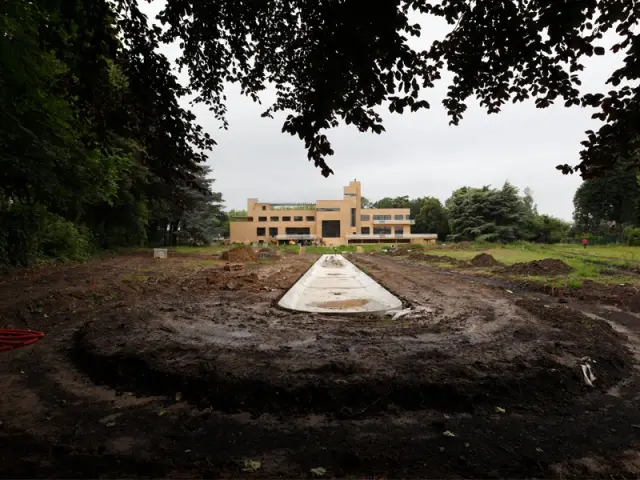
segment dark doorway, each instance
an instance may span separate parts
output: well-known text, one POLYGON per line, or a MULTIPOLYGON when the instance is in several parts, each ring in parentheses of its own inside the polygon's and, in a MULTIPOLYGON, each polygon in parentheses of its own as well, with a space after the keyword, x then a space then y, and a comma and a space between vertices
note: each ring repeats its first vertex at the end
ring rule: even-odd
POLYGON ((322 238, 340 238, 340 220, 322 220, 322 238))

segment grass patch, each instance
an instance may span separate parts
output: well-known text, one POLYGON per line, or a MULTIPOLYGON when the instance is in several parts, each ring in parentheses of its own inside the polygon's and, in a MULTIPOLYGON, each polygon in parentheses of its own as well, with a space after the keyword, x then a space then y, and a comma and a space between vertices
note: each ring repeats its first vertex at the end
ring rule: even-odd
POLYGON ((297 245, 283 245, 279 246, 279 250, 284 253, 294 254, 298 254, 300 251, 300 246, 296 244, 297 245))
POLYGON ((261 258, 259 260, 258 258, 258 263, 261 264, 271 264, 275 263, 276 260, 275 259, 261 258))
POLYGON ((193 254, 210 254, 223 251, 231 247, 225 244, 219 244, 214 244, 207 246, 196 247, 192 246, 183 246, 169 247, 168 250, 169 254, 172 252, 180 253, 193 254))
POLYGON ((351 253, 355 253, 357 249, 355 245, 326 246, 320 246, 313 245, 305 247, 305 252, 313 254, 332 254, 351 253))
MULTIPOLYGON (((574 269, 569 275, 553 276, 506 276, 512 279, 522 281, 530 281, 554 287, 580 287, 586 279, 605 284, 640 284, 640 276, 627 273, 620 268, 636 268, 640 271, 640 256, 640 248, 624 246, 590 246, 586 249, 579 245, 558 244, 554 245, 534 244, 523 242, 518 242, 513 244, 503 245, 471 244, 468 248, 457 249, 452 246, 427 246, 425 252, 432 255, 454 258, 460 260, 468 261, 481 252, 491 255, 498 261, 506 265, 511 265, 515 263, 523 263, 551 258, 563 261, 574 269)), ((454 268, 450 265, 438 263, 431 264, 446 269, 454 268)), ((486 272, 492 276, 500 276, 499 272, 486 272)))

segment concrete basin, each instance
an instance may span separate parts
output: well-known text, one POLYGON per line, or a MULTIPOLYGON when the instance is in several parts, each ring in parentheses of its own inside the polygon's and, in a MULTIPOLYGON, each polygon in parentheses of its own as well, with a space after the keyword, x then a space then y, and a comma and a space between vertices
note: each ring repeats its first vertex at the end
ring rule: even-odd
POLYGON ((323 255, 293 286, 278 302, 281 307, 293 310, 311 312, 336 313, 348 313, 381 312, 401 308, 402 302, 341 255, 323 255))

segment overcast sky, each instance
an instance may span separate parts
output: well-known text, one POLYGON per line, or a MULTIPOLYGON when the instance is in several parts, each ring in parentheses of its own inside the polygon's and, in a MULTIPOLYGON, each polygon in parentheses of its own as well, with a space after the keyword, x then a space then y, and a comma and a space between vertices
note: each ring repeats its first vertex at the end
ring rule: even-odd
MULTIPOLYGON (((222 129, 204 105, 187 106, 197 115, 197 120, 217 141, 218 145, 210 155, 209 165, 214 169, 215 190, 222 192, 226 209, 245 209, 247 197, 256 197, 263 201, 288 202, 341 198, 343 186, 353 179, 361 180, 363 195, 373 201, 388 196, 435 196, 444 202, 456 188, 463 186, 500 186, 507 180, 522 189, 531 187, 540 213, 552 214, 567 220, 571 220, 573 195, 581 180, 577 175, 564 176, 554 168, 559 164, 576 164, 585 129, 597 128, 598 122, 590 119, 592 111, 575 107, 568 109, 559 104, 541 111, 530 102, 507 106, 500 114, 488 115, 473 102, 458 127, 448 126, 449 119, 441 103, 446 87, 446 81, 423 93, 432 106, 429 110, 399 115, 382 110, 386 132, 381 135, 358 132, 354 127, 342 126, 327 133, 336 154, 327 161, 336 174, 325 179, 307 158, 303 143, 296 137, 281 133, 283 116, 270 119, 259 117, 275 96, 272 90, 266 92, 261 106, 240 95, 238 87, 230 86, 227 92, 229 130, 222 129)), ((584 91, 602 91, 605 80, 621 60, 608 55, 585 60, 586 69, 581 76, 584 91)), ((417 47, 427 48, 433 38, 441 38, 450 28, 436 19, 417 17, 423 28, 421 39, 411 42, 417 47)), ((140 2, 141 9, 152 19, 162 8, 164 1, 155 0, 150 4, 140 2)), ((172 60, 180 53, 176 45, 162 46, 162 52, 172 60)), ((186 74, 181 72, 180 79, 186 81, 186 74)))

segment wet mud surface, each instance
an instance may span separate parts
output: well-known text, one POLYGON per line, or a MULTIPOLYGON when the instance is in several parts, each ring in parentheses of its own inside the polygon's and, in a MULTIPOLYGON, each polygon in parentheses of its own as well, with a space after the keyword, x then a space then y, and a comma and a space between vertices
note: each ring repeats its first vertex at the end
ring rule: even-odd
MULTIPOLYGON (((349 259, 420 312, 395 321, 380 315, 334 315, 287 312, 275 306, 278 299, 310 266, 313 257, 284 256, 269 264, 245 265, 242 271, 227 272, 219 265, 186 273, 177 258, 157 273, 153 264, 143 285, 119 286, 123 268, 118 258, 75 269, 76 281, 103 267, 93 292, 118 291, 117 298, 97 304, 78 286, 73 302, 67 301, 66 271, 52 272, 40 286, 23 293, 23 278, 6 282, 0 300, 4 325, 44 329, 48 336, 33 346, 4 354, 0 384, 0 475, 7 477, 159 477, 192 478, 221 477, 332 477, 384 478, 591 477, 624 478, 639 476, 640 390, 636 368, 640 325, 631 314, 610 314, 514 295, 497 288, 454 277, 406 259, 353 254, 349 259), (596 378, 593 388, 585 385, 580 365, 589 356, 596 378)), ((132 256, 126 263, 146 266, 147 260, 132 256)))

